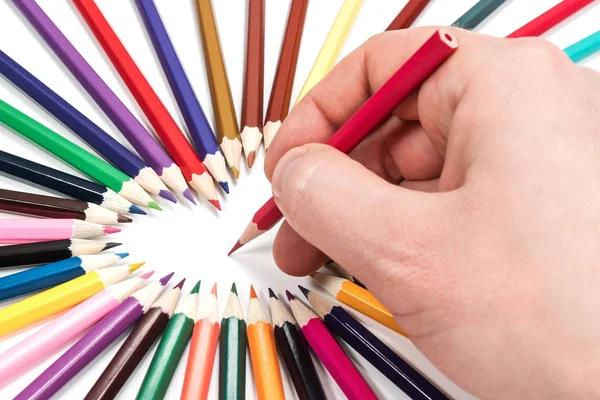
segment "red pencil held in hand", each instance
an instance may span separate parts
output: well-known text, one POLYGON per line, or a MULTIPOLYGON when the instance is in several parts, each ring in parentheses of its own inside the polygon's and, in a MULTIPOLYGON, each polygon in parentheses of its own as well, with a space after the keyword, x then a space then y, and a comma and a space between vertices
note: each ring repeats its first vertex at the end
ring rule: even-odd
MULTIPOLYGON (((347 154, 351 151, 391 114, 392 110, 429 76, 435 69, 457 49, 458 44, 455 38, 447 31, 442 29, 436 31, 394 74, 384 85, 371 96, 367 101, 326 143, 347 154)), ((272 197, 256 213, 248 226, 229 254, 233 252, 270 229, 283 217, 272 197)))

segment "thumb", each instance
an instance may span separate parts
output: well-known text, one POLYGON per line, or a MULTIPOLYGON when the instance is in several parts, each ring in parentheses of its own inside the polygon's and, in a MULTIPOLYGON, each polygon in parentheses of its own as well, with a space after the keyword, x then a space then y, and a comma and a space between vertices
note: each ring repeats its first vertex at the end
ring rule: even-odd
POLYGON ((276 165, 272 180, 274 198, 290 226, 306 241, 341 264, 350 272, 370 287, 379 285, 389 271, 391 266, 397 266, 409 276, 415 272, 421 274, 438 263, 432 259, 441 257, 434 253, 440 249, 439 244, 448 242, 453 224, 450 220, 457 213, 447 211, 454 196, 452 193, 428 193, 413 191, 388 183, 346 155, 329 146, 321 144, 309 144, 293 149, 286 153, 276 165))

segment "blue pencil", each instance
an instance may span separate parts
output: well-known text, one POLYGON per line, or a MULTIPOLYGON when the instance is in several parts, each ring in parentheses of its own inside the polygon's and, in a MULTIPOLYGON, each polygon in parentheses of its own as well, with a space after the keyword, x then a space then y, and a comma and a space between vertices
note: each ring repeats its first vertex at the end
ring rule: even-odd
POLYGON ((139 158, 56 93, 6 54, 0 50, 0 73, 11 82, 58 119, 110 161, 114 165, 137 182, 142 188, 150 193, 160 196, 176 203, 175 197, 171 194, 155 172, 139 158))
POLYGON ((86 255, 75 257, 33 268, 0 278, 0 301, 12 298, 58 285, 85 274, 92 271, 107 267, 115 263, 128 256, 128 253, 120 253, 116 254, 86 255))
POLYGON ((213 131, 194 92, 158 12, 153 0, 135 0, 162 67, 178 104, 198 153, 204 164, 226 193, 229 193, 229 188, 226 165, 213 131))
POLYGON ((564 49, 564 51, 567 55, 573 62, 577 63, 590 56, 594 53, 600 50, 600 30, 575 43, 564 49))

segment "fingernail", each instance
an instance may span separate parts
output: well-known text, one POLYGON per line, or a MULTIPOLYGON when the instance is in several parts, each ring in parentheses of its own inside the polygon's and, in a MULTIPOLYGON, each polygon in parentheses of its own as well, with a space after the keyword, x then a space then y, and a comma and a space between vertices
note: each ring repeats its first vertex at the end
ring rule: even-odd
POLYGON ((280 160, 276 166, 273 174, 272 181, 272 192, 274 197, 276 201, 280 198, 282 189, 283 183, 291 170, 301 157, 306 153, 306 149, 303 147, 296 147, 287 152, 280 160))

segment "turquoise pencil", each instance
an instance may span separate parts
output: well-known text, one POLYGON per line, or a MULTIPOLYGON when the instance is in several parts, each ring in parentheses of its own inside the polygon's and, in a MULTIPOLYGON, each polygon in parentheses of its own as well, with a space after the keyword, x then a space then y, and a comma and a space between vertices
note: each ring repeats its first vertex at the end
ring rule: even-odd
POLYGON ((564 51, 571 60, 576 63, 581 61, 596 52, 600 50, 600 30, 579 41, 564 49, 564 51))

